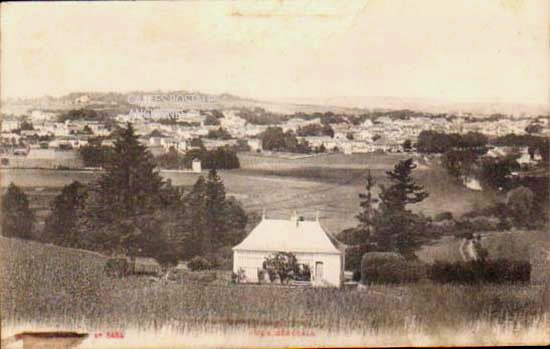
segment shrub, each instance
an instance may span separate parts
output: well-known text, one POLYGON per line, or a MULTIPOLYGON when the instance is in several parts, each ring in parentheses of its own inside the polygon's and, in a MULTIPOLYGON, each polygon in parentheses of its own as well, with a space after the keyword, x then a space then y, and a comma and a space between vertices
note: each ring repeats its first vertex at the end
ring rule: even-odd
POLYGON ((212 268, 212 266, 211 262, 204 258, 199 256, 195 256, 189 261, 188 266, 191 271, 196 271, 207 270, 212 268))
POLYGON ((487 231, 494 230, 498 229, 498 226, 500 222, 500 219, 496 217, 492 216, 488 217, 484 216, 480 216, 472 219, 471 222, 475 228, 476 226, 478 231, 487 231))
POLYGON ((424 277, 425 273, 425 266, 419 262, 408 262, 401 254, 390 252, 371 252, 365 254, 362 259, 361 268, 361 281, 363 284, 370 283, 400 283, 415 282, 424 277))
POLYGON ((453 220, 453 215, 451 212, 447 211, 437 214, 434 218, 434 221, 438 222, 446 220, 453 220))
POLYGON ((455 262, 454 263, 437 261, 429 268, 429 278, 436 283, 458 283, 463 284, 486 283, 522 283, 530 281, 531 263, 524 261, 513 261, 505 259, 497 259, 499 260, 483 261, 455 262))
POLYGON ((495 216, 478 216, 471 218, 464 218, 457 223, 457 224, 460 229, 464 229, 474 231, 487 231, 498 230, 501 224, 501 219, 495 216))
POLYGON ((362 258, 364 254, 368 251, 367 245, 359 245, 355 246, 351 246, 346 248, 345 269, 353 271, 360 271, 362 258))
POLYGON ((456 231, 456 223, 453 219, 447 220, 446 219, 440 221, 432 222, 430 225, 431 230, 435 233, 438 234, 447 234, 452 233, 456 231))
POLYGON ((260 283, 264 281, 264 279, 266 271, 263 269, 259 269, 257 270, 257 274, 258 282, 260 283))
POLYGON ((127 274, 129 270, 129 266, 128 261, 124 258, 109 258, 106 262, 104 267, 104 271, 106 275, 110 276, 114 276, 121 277, 127 275, 127 274))
POLYGON ((231 246, 223 246, 214 252, 207 255, 206 257, 207 261, 211 264, 211 268, 214 268, 222 270, 232 270, 233 266, 233 260, 232 262, 233 255, 231 246))
POLYGON ((469 239, 473 239, 474 237, 472 232, 470 231, 460 231, 455 234, 455 236, 458 238, 469 239))

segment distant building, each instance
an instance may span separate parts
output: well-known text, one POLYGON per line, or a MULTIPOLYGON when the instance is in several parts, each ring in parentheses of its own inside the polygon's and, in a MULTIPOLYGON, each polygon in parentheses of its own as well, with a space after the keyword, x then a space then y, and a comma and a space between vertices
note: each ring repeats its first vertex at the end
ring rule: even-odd
POLYGON ((320 224, 319 220, 307 221, 300 219, 295 212, 290 219, 267 219, 263 216, 261 221, 243 241, 233 248, 233 272, 238 273, 242 268, 245 276, 245 282, 258 282, 258 270, 262 269, 265 258, 278 252, 290 252, 295 255, 299 264, 308 265, 311 272, 311 283, 315 286, 329 286, 340 287, 343 281, 345 258, 344 250, 337 247, 337 242, 327 234, 320 224))
POLYGON ((251 150, 254 151, 261 151, 263 148, 261 139, 257 139, 253 138, 255 139, 248 139, 247 143, 251 150))
POLYGON ((2 120, 1 123, 1 131, 4 132, 10 132, 14 130, 16 130, 20 128, 20 121, 16 120, 2 120))
POLYGON ((86 95, 82 95, 81 97, 77 98, 74 100, 74 104, 84 104, 89 102, 90 100, 90 98, 86 95))
POLYGON ((196 173, 198 173, 202 172, 202 170, 201 161, 198 159, 193 159, 192 164, 192 171, 196 173))

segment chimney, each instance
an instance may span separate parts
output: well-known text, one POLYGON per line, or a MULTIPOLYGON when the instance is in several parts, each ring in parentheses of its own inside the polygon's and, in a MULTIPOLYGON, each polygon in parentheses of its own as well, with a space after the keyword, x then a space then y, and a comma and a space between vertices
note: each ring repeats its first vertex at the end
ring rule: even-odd
POLYGON ((291 214, 290 220, 291 222, 295 222, 296 226, 298 226, 298 218, 296 210, 294 210, 292 216, 291 214))
POLYGON ((265 220, 266 216, 266 212, 265 207, 262 212, 262 220, 265 220))
POLYGON ((319 210, 316 211, 316 217, 315 219, 318 223, 319 219, 319 210))

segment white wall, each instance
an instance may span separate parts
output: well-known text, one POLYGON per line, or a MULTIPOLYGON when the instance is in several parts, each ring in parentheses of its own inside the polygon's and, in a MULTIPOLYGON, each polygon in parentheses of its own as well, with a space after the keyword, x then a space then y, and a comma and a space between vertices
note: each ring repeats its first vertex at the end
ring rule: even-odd
MULTIPOLYGON (((295 253, 299 264, 306 264, 310 266, 312 277, 312 283, 315 284, 321 280, 315 280, 316 270, 316 262, 323 262, 323 280, 333 286, 340 287, 343 277, 343 256, 336 254, 308 253, 295 253)), ((258 282, 257 275, 258 268, 261 269, 266 257, 273 252, 251 251, 234 251, 233 258, 233 272, 237 273, 240 268, 244 269, 247 282, 258 282)))

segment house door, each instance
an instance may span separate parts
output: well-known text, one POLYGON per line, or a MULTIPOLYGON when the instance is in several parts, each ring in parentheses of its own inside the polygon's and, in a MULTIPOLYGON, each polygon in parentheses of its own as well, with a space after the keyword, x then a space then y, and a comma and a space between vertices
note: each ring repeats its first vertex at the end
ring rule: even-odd
POLYGON ((316 262, 315 269, 315 280, 318 281, 322 280, 323 278, 323 262, 316 262))

